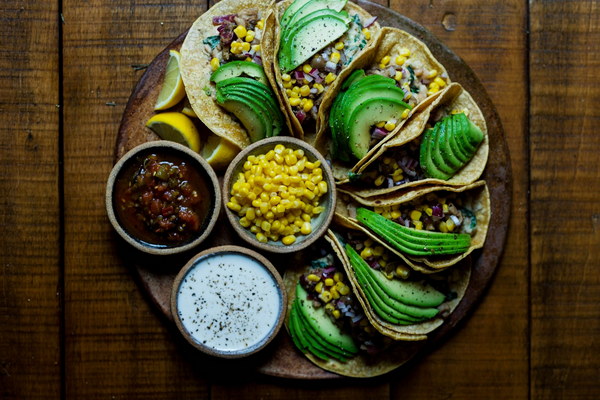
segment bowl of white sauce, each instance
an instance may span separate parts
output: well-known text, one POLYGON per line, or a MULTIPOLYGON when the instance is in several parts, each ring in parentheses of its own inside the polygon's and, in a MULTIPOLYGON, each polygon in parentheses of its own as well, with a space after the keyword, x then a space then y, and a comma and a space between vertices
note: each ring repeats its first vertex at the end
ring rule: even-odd
POLYGON ((281 276, 272 264, 258 252, 237 246, 229 245, 208 249, 196 255, 181 269, 174 281, 171 298, 171 309, 177 327, 191 345, 209 355, 226 358, 240 358, 256 353, 268 345, 281 328, 285 315, 287 300, 283 282, 281 276))

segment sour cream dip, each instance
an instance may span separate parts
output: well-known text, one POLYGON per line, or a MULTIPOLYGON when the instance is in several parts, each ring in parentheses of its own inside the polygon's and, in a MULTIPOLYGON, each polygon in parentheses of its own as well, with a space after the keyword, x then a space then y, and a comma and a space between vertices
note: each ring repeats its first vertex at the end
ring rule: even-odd
POLYGON ((174 283, 171 304, 174 319, 180 330, 191 344, 203 351, 212 355, 231 358, 249 355, 261 349, 267 345, 281 327, 286 301, 281 277, 269 261, 256 252, 236 246, 223 246, 200 253, 187 264, 178 275, 174 283))

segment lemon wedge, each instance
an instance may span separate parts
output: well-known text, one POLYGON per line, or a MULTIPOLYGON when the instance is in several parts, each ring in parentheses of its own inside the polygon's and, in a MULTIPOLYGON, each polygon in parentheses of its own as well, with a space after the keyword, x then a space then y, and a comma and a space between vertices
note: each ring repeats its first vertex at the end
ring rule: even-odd
POLYGON ((201 154, 212 167, 217 170, 225 169, 233 159, 239 152, 241 149, 234 144, 214 134, 210 134, 207 138, 201 154))
POLYGON ((164 78, 161 90, 156 101, 155 110, 164 110, 174 106, 184 98, 186 94, 179 68, 180 62, 180 53, 175 50, 170 50, 169 54, 169 58, 166 66, 164 78))
POLYGON ((200 137, 199 133, 191 119, 183 114, 178 112, 166 112, 156 114, 147 121, 146 126, 163 139, 173 141, 185 145, 194 151, 199 152, 201 143, 200 137))
POLYGON ((187 116, 193 118, 198 118, 190 103, 188 98, 187 97, 184 99, 183 106, 181 112, 187 116))

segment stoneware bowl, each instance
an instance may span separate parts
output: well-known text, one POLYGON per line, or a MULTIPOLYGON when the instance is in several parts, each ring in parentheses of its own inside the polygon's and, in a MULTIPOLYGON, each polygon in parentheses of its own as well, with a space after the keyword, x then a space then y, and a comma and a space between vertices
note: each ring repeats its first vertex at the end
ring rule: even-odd
POLYGON ((244 241, 258 249, 274 253, 291 253, 306 248, 325 233, 332 219, 335 210, 336 196, 335 184, 332 171, 326 160, 315 148, 303 141, 292 137, 271 137, 254 143, 243 150, 235 157, 225 172, 223 184, 223 204, 226 215, 233 228, 244 241), (231 196, 231 188, 238 178, 239 173, 244 171, 244 164, 250 155, 265 154, 279 144, 283 144, 286 148, 297 149, 302 149, 308 161, 313 162, 319 160, 321 165, 323 179, 327 184, 327 193, 323 194, 319 201, 319 205, 325 210, 311 219, 312 232, 306 235, 297 234, 295 242, 286 246, 281 240, 262 242, 257 239, 255 234, 240 224, 240 217, 237 212, 232 211, 227 205, 231 196))
MULTIPOLYGON (((109 176, 106 188, 105 200, 108 217, 115 230, 125 241, 136 249, 148 254, 159 255, 169 255, 182 253, 192 249, 204 241, 210 234, 217 220, 221 207, 221 196, 218 179, 212 167, 201 157, 197 153, 182 145, 171 141, 160 140, 145 143, 134 148, 125 154, 114 166, 109 176), (200 217, 200 226, 180 241, 161 241, 149 236, 149 230, 141 223, 135 222, 132 213, 128 216, 119 210, 121 206, 119 193, 129 184, 139 169, 136 164, 140 165, 147 156, 153 154, 161 155, 185 164, 190 172, 190 177, 189 181, 200 195, 202 207, 197 213, 200 217)), ((170 212, 163 208, 165 216, 170 212)), ((179 193, 177 190, 171 193, 179 193)))
POLYGON ((205 250, 192 258, 180 271, 174 280, 171 296, 171 310, 177 327, 190 344, 201 351, 212 356, 224 358, 240 358, 255 354, 269 344, 279 331, 285 318, 287 296, 281 276, 275 268, 265 257, 250 249, 232 245, 226 245, 205 250))

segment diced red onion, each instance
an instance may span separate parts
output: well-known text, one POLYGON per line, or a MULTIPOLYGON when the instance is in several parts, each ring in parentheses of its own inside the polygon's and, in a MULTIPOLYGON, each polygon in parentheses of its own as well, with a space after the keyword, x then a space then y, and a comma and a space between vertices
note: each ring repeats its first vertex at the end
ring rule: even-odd
POLYGON ((327 278, 332 276, 336 269, 335 267, 326 267, 328 268, 324 268, 323 273, 323 278, 327 278))
POLYGON ((304 79, 305 77, 305 76, 304 72, 300 71, 294 71, 294 79, 297 79, 295 80, 300 81, 304 79))
POLYGON ((441 205, 439 204, 438 204, 432 207, 432 216, 439 217, 443 217, 443 210, 441 205))
POLYGON ((376 127, 373 130, 372 134, 371 132, 371 138, 378 141, 382 139, 388 135, 390 133, 389 132, 385 130, 378 127, 376 127))
POLYGON ((295 116, 298 120, 300 124, 302 124, 306 117, 306 113, 303 110, 299 110, 295 112, 295 116))
POLYGON ((371 25, 375 23, 375 21, 379 18, 376 16, 374 16, 368 19, 364 22, 364 27, 367 28, 371 26, 371 25))
POLYGON ((235 21, 235 14, 228 14, 230 15, 219 16, 213 17, 212 23, 214 24, 212 25, 220 25, 226 22, 229 22, 234 23, 235 21))
POLYGON ((317 83, 321 83, 323 79, 320 75, 318 69, 314 68, 309 73, 317 83))
POLYGON ((252 61, 258 65, 261 65, 262 67, 262 60, 261 56, 257 55, 253 55, 255 56, 252 59, 252 61))
POLYGON ((303 79, 310 83, 311 82, 312 82, 314 78, 309 74, 304 74, 304 75, 303 79))

